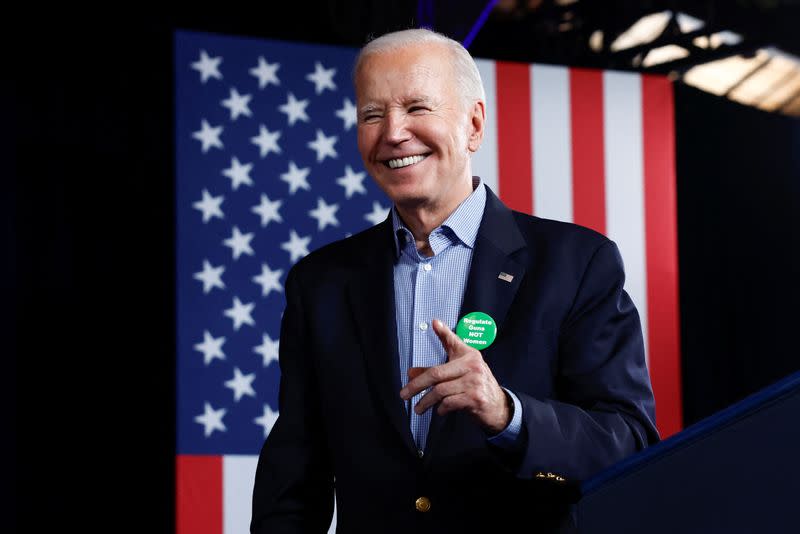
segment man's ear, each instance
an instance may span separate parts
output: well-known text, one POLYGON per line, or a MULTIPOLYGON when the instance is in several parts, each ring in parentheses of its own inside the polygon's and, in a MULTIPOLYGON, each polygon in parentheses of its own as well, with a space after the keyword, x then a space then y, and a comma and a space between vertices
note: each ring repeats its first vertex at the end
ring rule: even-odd
POLYGON ((476 152, 480 146, 484 135, 485 117, 485 105, 483 101, 478 100, 473 105, 469 112, 469 129, 468 148, 470 152, 476 152))

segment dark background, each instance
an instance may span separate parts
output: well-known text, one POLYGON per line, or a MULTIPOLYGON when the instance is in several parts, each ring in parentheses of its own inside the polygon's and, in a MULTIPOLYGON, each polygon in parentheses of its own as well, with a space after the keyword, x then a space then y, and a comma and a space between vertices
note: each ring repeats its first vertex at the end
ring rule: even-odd
MULTIPOLYGON (((177 28, 359 47, 369 34, 413 26, 419 14, 418 2, 360 2, 297 3, 276 8, 188 15, 124 13, 98 20, 75 12, 6 22, 16 44, 5 49, 13 68, 12 82, 0 85, 4 120, 0 131, 4 168, 2 188, 4 231, 3 294, 12 305, 4 343, 2 403, 14 426, 3 442, 4 517, 0 530, 10 532, 172 532, 174 520, 174 244, 172 31, 177 28)), ((689 425, 800 368, 797 345, 800 256, 800 120, 753 110, 677 83, 676 112, 681 325, 685 424, 689 425)), ((599 61, 570 43, 560 45, 545 34, 529 33, 537 47, 521 44, 504 19, 491 18, 470 50, 477 56, 590 66, 599 61)), ((432 18, 436 28, 462 39, 482 4, 438 2, 432 18)))

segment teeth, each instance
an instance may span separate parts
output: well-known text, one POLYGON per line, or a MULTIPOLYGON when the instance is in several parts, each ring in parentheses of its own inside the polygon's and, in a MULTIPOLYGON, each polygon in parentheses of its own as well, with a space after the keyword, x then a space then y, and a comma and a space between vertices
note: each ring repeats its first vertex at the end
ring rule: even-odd
POLYGON ((389 160, 387 163, 390 168, 395 169, 405 167, 419 162, 423 160, 427 156, 420 155, 412 156, 394 159, 389 160))

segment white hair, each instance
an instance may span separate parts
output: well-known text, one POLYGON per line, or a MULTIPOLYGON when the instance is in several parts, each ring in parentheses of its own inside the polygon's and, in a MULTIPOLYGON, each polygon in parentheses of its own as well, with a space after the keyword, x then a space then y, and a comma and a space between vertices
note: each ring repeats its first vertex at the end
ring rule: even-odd
POLYGON ((485 92, 478 68, 469 52, 458 42, 442 34, 426 29, 408 29, 385 34, 370 41, 361 49, 356 60, 353 72, 355 78, 365 58, 371 55, 394 51, 416 45, 433 44, 443 45, 450 53, 452 58, 453 73, 458 87, 458 91, 468 106, 470 106, 479 100, 485 102, 485 92))

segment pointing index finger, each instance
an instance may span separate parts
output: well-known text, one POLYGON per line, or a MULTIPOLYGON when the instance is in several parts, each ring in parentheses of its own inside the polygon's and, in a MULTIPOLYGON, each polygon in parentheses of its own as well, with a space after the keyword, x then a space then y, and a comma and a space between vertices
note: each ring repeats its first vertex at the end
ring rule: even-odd
POLYGON ((465 346, 461 339, 440 320, 434 319, 432 323, 435 333, 439 338, 449 356, 451 355, 451 351, 462 346, 465 346))

